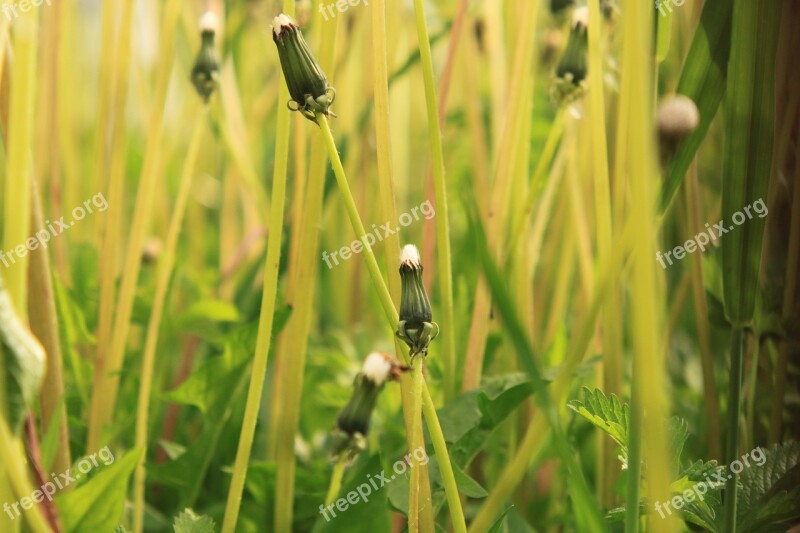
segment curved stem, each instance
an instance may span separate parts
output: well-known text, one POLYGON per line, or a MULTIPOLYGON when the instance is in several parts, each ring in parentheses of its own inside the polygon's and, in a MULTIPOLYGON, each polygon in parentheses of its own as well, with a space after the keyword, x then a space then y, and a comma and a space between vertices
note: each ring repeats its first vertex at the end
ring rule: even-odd
MULTIPOLYGON (((178 238, 180 234, 199 150, 208 107, 204 107, 203 112, 197 117, 181 175, 178 195, 168 231, 164 252, 161 259, 145 344, 137 408, 135 436, 135 448, 146 450, 147 446, 148 418, 156 351, 164 305, 174 265, 178 238)), ((142 453, 136 469, 134 484, 134 506, 133 529, 135 533, 141 533, 143 529, 145 500, 146 462, 146 453, 142 453)))

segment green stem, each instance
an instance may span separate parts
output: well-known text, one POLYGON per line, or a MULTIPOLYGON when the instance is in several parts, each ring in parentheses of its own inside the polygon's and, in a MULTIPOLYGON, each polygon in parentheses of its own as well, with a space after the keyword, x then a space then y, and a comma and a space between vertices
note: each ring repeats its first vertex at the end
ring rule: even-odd
MULTIPOLYGON (((399 316, 392 300, 387 286, 384 281, 371 247, 364 237, 365 232, 344 172, 328 121, 324 115, 319 114, 318 121, 327 147, 338 186, 355 233, 363 244, 365 260, 371 277, 390 327, 395 328, 399 320, 399 316)), ((460 516, 463 524, 463 513, 457 491, 457 486, 451 468, 441 467, 443 463, 447 462, 449 467, 450 459, 446 446, 442 450, 437 450, 442 476, 446 478, 449 472, 449 479, 443 479, 450 507, 451 518, 455 525, 456 517, 460 516)), ((436 410, 431 408, 426 411, 431 415, 431 419, 426 418, 427 425, 432 439, 444 439, 440 425, 431 421, 436 418, 436 410)), ((426 383, 422 381, 423 392, 429 396, 426 383)))
MULTIPOLYGON (((279 271, 287 176, 290 128, 290 113, 286 106, 279 106, 277 118, 277 127, 269 226, 270 230, 267 253, 264 270, 264 280, 256 347, 244 416, 222 528, 222 533, 233 533, 236 528, 243 490, 257 423, 271 343, 271 338, 275 309, 279 271)), ((289 94, 285 84, 281 82, 279 96, 281 103, 289 100, 289 94)), ((283 9, 289 16, 293 15, 294 1, 285 0, 283 9)))
POLYGON ((415 14, 426 100, 427 118, 434 177, 434 201, 437 214, 436 223, 438 254, 438 274, 441 291, 443 338, 443 355, 445 371, 445 398, 452 398, 457 391, 456 382, 456 364, 455 329, 453 300, 450 235, 444 159, 442 144, 432 58, 423 0, 414 0, 415 14))
MULTIPOLYGON (((162 255, 144 350, 137 408, 135 436, 135 448, 145 450, 147 446, 148 418, 156 351, 164 305, 175 261, 176 249, 182 225, 195 168, 195 163, 198 155, 207 114, 207 106, 197 117, 181 175, 178 196, 175 203, 174 211, 169 227, 163 255, 162 255)), ((146 470, 145 465, 147 453, 143 453, 137 465, 134 483, 134 533, 143 532, 144 518, 146 470)))
MULTIPOLYGON (((34 489, 28 479, 25 467, 27 460, 23 454, 21 444, 17 438, 13 437, 4 417, 0 416, 0 454, 5 464, 3 471, 15 497, 20 498, 31 495, 34 489)), ((34 533, 50 533, 50 529, 42 513, 39 505, 33 505, 28 508, 22 506, 24 516, 27 521, 28 529, 34 533)), ((5 477, 0 483, 5 483, 5 477)), ((2 520, 6 521, 4 513, 2 520)))
MULTIPOLYGON (((421 353, 412 355, 413 377, 411 446, 409 452, 413 458, 418 449, 424 449, 424 442, 422 438, 422 410, 421 412, 423 373, 424 357, 421 353)), ((419 516, 420 472, 418 460, 412 467, 409 488, 408 519, 408 532, 420 532, 419 516)))
POLYGON ((466 533, 465 520, 452 466, 449 457, 446 444, 438 418, 433 400, 427 387, 423 387, 422 407, 431 440, 436 456, 440 458, 439 465, 446 496, 451 514, 453 529, 455 533, 466 533), (449 460, 440 460, 444 457, 449 460))
POLYGON ((640 387, 635 378, 631 385, 631 414, 628 441, 628 465, 626 495, 625 533, 638 533, 640 524, 639 508, 640 494, 642 451, 642 438, 643 410, 640 387))
POLYGON ((346 459, 346 453, 342 453, 339 457, 334 467, 331 478, 328 491, 325 500, 325 507, 331 506, 335 501, 337 496, 340 491, 347 460, 346 459))
MULTIPOLYGON (((110 350, 106 361, 95 368, 95 387, 92 399, 87 450, 97 450, 101 445, 103 427, 112 420, 116 404, 126 347, 131 325, 131 320, 138 279, 141 267, 141 252, 152 213, 153 198, 160 173, 159 163, 162 146, 161 136, 166 98, 174 56, 173 51, 177 24, 181 3, 176 0, 168 0, 164 8, 164 19, 160 37, 163 44, 156 79, 156 88, 148 124, 147 145, 142 165, 142 170, 137 192, 133 219, 127 245, 124 271, 110 341, 110 350)), ((123 205, 115 205, 114 210, 121 210, 123 205)))
MULTIPOLYGON (((731 340, 731 359, 729 389, 728 421, 725 457, 726 464, 730 464, 739 458, 738 450, 739 438, 739 430, 741 414, 741 392, 744 343, 744 333, 742 325, 735 325, 732 331, 731 340)), ((724 495, 724 530, 728 533, 734 533, 736 529, 737 495, 737 476, 735 474, 727 480, 724 495)))

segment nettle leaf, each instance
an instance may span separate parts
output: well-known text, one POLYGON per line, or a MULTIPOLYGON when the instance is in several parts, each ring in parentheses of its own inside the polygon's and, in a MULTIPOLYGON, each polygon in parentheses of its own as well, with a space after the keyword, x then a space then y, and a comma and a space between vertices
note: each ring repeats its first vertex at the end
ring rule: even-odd
POLYGON ((600 389, 589 390, 589 388, 583 387, 583 401, 573 400, 568 403, 569 407, 593 424, 604 431, 622 447, 623 457, 627 459, 628 433, 630 414, 629 406, 621 402, 617 396, 612 394, 609 399, 600 389))
POLYGON ((7 406, 0 406, 0 413, 6 414, 9 426, 16 435, 19 431, 25 416, 38 394, 44 378, 46 354, 42 346, 19 317, 15 309, 1 277, 0 278, 0 338, 2 354, 0 359, 3 363, 0 378, 4 380, 7 399, 7 406))
POLYGON ((142 453, 141 448, 130 452, 114 463, 102 469, 88 481, 68 492, 61 492, 56 497, 56 501, 65 531, 73 533, 94 533, 100 531, 114 531, 122 518, 129 480, 142 453))
POLYGON ((446 442, 450 444, 449 449, 452 462, 464 469, 484 445, 491 432, 533 392, 533 387, 529 378, 523 374, 517 373, 489 378, 481 387, 462 394, 437 411, 446 442))
POLYGON ((764 452, 765 459, 761 465, 753 464, 746 468, 740 477, 741 487, 739 491, 737 519, 741 531, 763 532, 776 531, 785 531, 790 524, 800 519, 800 443, 791 441, 781 445, 776 445, 764 452))
POLYGON ((173 527, 175 533, 215 533, 215 521, 206 515, 198 516, 192 509, 188 508, 176 517, 174 522, 173 527))

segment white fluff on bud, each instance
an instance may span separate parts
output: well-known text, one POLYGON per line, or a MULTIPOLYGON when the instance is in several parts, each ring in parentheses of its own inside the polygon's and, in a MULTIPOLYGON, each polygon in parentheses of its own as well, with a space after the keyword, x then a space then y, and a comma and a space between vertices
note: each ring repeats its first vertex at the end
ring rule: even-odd
POLYGON ((362 374, 371 381, 377 385, 382 385, 387 379, 392 369, 392 365, 385 355, 378 352, 373 352, 368 355, 362 367, 362 374))
POLYGON ((219 26, 219 22, 218 18, 214 12, 209 10, 204 13, 201 17, 199 21, 199 27, 202 32, 212 32, 217 33, 219 26))
POLYGON ((290 27, 294 26, 293 20, 287 15, 282 13, 274 18, 272 22, 273 30, 273 34, 278 35, 280 34, 282 29, 286 27, 290 27))
POLYGON ((408 244, 403 247, 401 254, 400 259, 401 264, 409 263, 413 265, 420 265, 420 255, 418 250, 416 246, 412 244, 408 244))
POLYGON ((580 27, 584 29, 588 27, 589 17, 589 12, 587 6, 582 6, 577 8, 573 11, 572 18, 572 28, 580 27))

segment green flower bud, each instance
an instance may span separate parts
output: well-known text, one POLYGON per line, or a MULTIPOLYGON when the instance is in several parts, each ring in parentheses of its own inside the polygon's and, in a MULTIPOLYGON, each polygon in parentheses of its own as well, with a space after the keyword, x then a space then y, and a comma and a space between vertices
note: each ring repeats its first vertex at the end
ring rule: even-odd
POLYGON ((273 19, 273 39, 277 47, 280 61, 291 99, 288 103, 289 109, 300 112, 312 121, 316 121, 316 114, 321 113, 327 116, 332 114, 329 109, 335 99, 335 89, 328 84, 326 77, 318 63, 310 51, 298 25, 288 16, 281 14, 273 19))
POLYGON ((361 371, 354 380, 354 391, 349 401, 339 414, 336 425, 332 433, 332 449, 335 456, 345 452, 353 456, 366 447, 366 436, 369 430, 372 413, 380 393, 387 381, 399 378, 400 372, 407 370, 388 355, 374 351, 366 359, 361 371))
POLYGON ((218 24, 217 19, 213 12, 207 11, 200 20, 201 36, 202 44, 191 73, 191 80, 201 98, 207 102, 217 86, 219 75, 219 59, 215 44, 215 36, 218 24))
POLYGON ((400 272, 402 288, 397 336, 407 343, 413 355, 421 353, 427 353, 428 344, 438 335, 439 329, 437 324, 432 321, 432 309, 422 279, 423 268, 420 262, 419 252, 414 245, 406 245, 403 249, 401 256, 400 272))
POLYGON ((572 28, 564 51, 556 69, 556 78, 553 88, 554 98, 561 103, 567 103, 578 98, 584 93, 586 88, 588 41, 587 29, 588 23, 588 9, 584 7, 576 8, 573 14, 572 28))

